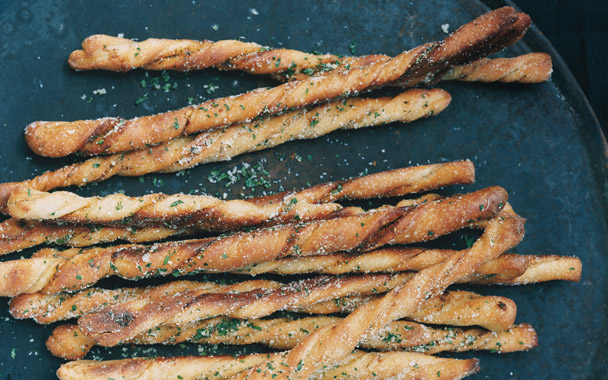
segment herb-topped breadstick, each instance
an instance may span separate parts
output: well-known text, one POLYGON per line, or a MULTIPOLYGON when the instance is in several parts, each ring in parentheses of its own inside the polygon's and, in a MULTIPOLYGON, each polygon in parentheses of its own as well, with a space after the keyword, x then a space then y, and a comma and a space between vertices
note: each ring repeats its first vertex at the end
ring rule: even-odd
POLYGON ((342 96, 346 96, 402 80, 417 83, 434 74, 446 71, 451 65, 467 63, 504 48, 518 40, 531 24, 528 16, 518 13, 511 8, 506 7, 488 13, 463 26, 441 42, 428 43, 399 55, 385 62, 379 62, 351 70, 333 72, 325 76, 287 83, 270 89, 259 89, 236 96, 212 100, 196 105, 165 113, 128 120, 115 118, 70 122, 36 122, 29 125, 26 131, 26 140, 31 149, 42 156, 59 157, 78 152, 85 155, 108 154, 146 148, 174 138, 228 125, 257 117, 267 113, 278 113, 342 96))
MULTIPOLYGON (((290 349, 313 332, 323 327, 341 321, 339 317, 315 316, 297 319, 251 319, 247 320, 219 317, 178 326, 161 326, 127 341, 125 344, 134 344, 143 345, 158 344, 173 345, 185 342, 205 344, 224 344, 241 345, 258 343, 276 349, 290 349)), ((453 351, 487 350, 502 353, 529 350, 537 345, 537 337, 535 331, 530 325, 515 325, 504 331, 491 331, 478 328, 463 329, 459 328, 440 329, 409 321, 397 321, 389 324, 379 336, 363 339, 359 348, 385 351, 390 350, 402 350, 429 353, 453 351)), ((69 360, 82 359, 95 344, 95 340, 89 338, 75 325, 63 325, 54 329, 52 334, 46 342, 46 346, 53 355, 69 360)))
MULTIPOLYGON (((110 379, 141 380, 169 379, 176 378, 182 380, 222 380, 251 368, 270 359, 280 362, 281 354, 256 354, 244 356, 195 356, 168 358, 139 358, 105 361, 80 360, 63 364, 56 373, 61 380, 106 380, 110 379)), ((436 380, 438 372, 442 380, 457 380, 479 371, 478 359, 461 360, 448 358, 441 358, 419 353, 397 352, 371 353, 355 351, 333 366, 325 368, 315 375, 315 379, 322 380, 350 379, 367 380, 436 380)))
POLYGON ((48 172, 27 181, 0 184, 0 210, 5 210, 6 203, 12 191, 19 187, 28 187, 43 191, 70 186, 83 186, 92 182, 103 181, 115 175, 124 176, 137 176, 154 172, 175 172, 204 163, 228 160, 240 154, 269 148, 291 140, 315 138, 338 129, 351 129, 385 124, 396 121, 407 122, 437 114, 447 107, 451 98, 447 92, 439 89, 431 90, 409 90, 395 97, 372 99, 355 98, 331 102, 312 109, 295 111, 279 116, 268 117, 255 121, 207 132, 194 136, 182 136, 157 146, 147 149, 91 159, 48 172))
MULTIPOLYGON (((233 40, 213 41, 178 40, 150 38, 140 42, 124 38, 100 34, 87 37, 82 44, 83 49, 72 52, 68 60, 71 67, 77 70, 92 70, 96 69, 125 72, 138 68, 153 70, 193 71, 213 67, 223 70, 239 70, 254 74, 270 75, 281 80, 303 80, 311 76, 319 75, 336 70, 347 70, 391 59, 385 55, 374 55, 358 57, 347 57, 328 54, 312 54, 289 49, 273 49, 256 44, 233 40)), ((551 57, 544 53, 532 53, 512 58, 482 59, 463 66, 456 65, 447 73, 442 76, 441 80, 488 81, 535 83, 547 80, 552 70, 551 57)))
POLYGON ((457 183, 471 183, 474 179, 474 167, 469 160, 450 163, 404 168, 319 185, 298 191, 289 191, 271 196, 242 200, 223 200, 209 196, 178 194, 174 195, 152 194, 136 197, 131 197, 118 193, 103 197, 93 197, 85 198, 69 192, 44 193, 31 188, 18 188, 12 192, 7 205, 8 214, 18 219, 47 220, 80 224, 101 224, 138 226, 163 225, 173 227, 193 226, 210 231, 222 231, 257 226, 322 219, 339 214, 340 206, 331 202, 342 199, 363 199, 392 196, 398 196, 457 183))
POLYGON ((507 193, 500 187, 491 187, 473 193, 443 198, 412 206, 400 207, 384 207, 361 214, 300 224, 284 225, 237 233, 223 237, 156 244, 152 246, 127 245, 104 248, 71 249, 48 256, 0 262, 0 294, 4 296, 15 296, 23 293, 73 291, 92 285, 100 279, 114 275, 134 279, 158 275, 182 275, 199 271, 233 271, 251 264, 269 261, 282 257, 300 255, 328 254, 346 250, 369 251, 388 244, 405 244, 430 240, 467 226, 474 221, 491 218, 503 208, 507 201, 507 193))

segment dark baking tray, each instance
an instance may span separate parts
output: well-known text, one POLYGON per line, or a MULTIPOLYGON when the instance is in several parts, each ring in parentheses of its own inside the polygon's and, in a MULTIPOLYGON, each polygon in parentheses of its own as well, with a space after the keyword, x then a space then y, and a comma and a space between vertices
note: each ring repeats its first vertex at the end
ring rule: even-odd
MULTIPOLYGON (((538 85, 439 83, 454 96, 451 106, 439 116, 407 125, 396 124, 352 132, 337 132, 316 140, 290 143, 271 150, 244 155, 228 162, 199 166, 180 175, 147 175, 142 182, 137 178, 116 178, 78 191, 83 194, 105 194, 123 189, 133 195, 154 191, 171 193, 196 189, 235 197, 262 193, 262 189, 242 189, 242 182, 229 188, 207 181, 211 170, 223 171, 247 163, 262 162, 270 176, 273 191, 357 175, 366 170, 371 172, 417 164, 469 158, 477 164, 477 184, 446 189, 446 193, 471 190, 498 184, 508 189, 513 207, 528 219, 527 236, 516 251, 521 253, 578 255, 585 269, 580 283, 557 282, 521 287, 482 287, 475 291, 512 297, 519 306, 517 321, 534 324, 539 334, 539 347, 529 352, 501 355, 479 352, 454 356, 481 358, 482 373, 472 378, 507 379, 549 378, 560 379, 603 378, 608 369, 607 278, 607 168, 606 144, 592 111, 566 66, 539 30, 533 27, 523 41, 502 53, 507 56, 541 50, 553 55, 555 71, 550 82, 538 85)), ((347 54, 352 42, 357 54, 380 53, 395 54, 429 40, 443 38, 441 25, 449 23, 451 30, 490 9, 503 5, 500 1, 429 1, 412 3, 407 1, 263 2, 68 1, 0 1, 0 62, 0 121, 3 137, 0 143, 0 181, 19 181, 76 160, 36 158, 24 144, 23 127, 34 120, 71 120, 116 115, 131 117, 186 106, 189 98, 226 96, 274 83, 268 79, 235 72, 208 71, 171 76, 169 83, 177 83, 177 89, 166 92, 141 89, 142 70, 123 74, 70 71, 65 60, 87 35, 102 33, 140 38, 153 37, 208 39, 214 40, 239 38, 273 46, 347 54), (135 100, 150 91, 149 100, 135 107, 135 100), (92 91, 105 87, 107 95, 95 96, 92 91), (209 85, 220 86, 208 96, 209 85)), ((53 326, 41 327, 30 321, 14 321, 9 315, 7 306, 0 307, 0 379, 50 379, 62 361, 50 356, 43 345, 53 326)), ((199 352, 197 345, 171 347, 95 349, 95 357, 114 358, 135 355, 173 355, 199 352)), ((222 352, 251 352, 260 347, 245 348, 225 347, 222 352)), ((125 285, 125 281, 112 280, 101 283, 106 286, 125 285)), ((28 251, 7 256, 4 260, 32 254, 28 251)), ((443 242, 458 244, 458 236, 443 242)), ((161 78, 160 73, 150 73, 150 78, 161 78)))

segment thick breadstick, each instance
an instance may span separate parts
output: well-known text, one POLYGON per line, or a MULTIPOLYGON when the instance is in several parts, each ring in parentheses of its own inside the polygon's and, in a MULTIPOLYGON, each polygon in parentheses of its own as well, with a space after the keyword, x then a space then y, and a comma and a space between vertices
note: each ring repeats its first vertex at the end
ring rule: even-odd
POLYGON ((474 179, 474 166, 469 160, 450 163, 398 169, 342 181, 330 182, 299 191, 284 192, 276 195, 248 200, 223 200, 209 196, 178 194, 174 195, 154 194, 132 197, 117 193, 104 197, 93 197, 85 198, 69 192, 47 193, 28 188, 19 188, 13 191, 7 204, 7 212, 15 218, 33 220, 50 220, 77 224, 148 225, 161 224, 175 228, 194 225, 204 230, 219 231, 265 225, 272 225, 295 221, 307 221, 326 218, 342 208, 337 204, 328 202, 343 199, 363 199, 367 198, 404 195, 414 191, 421 191, 454 183, 471 183, 474 179))
POLYGON ((472 274, 481 263, 497 257, 502 253, 518 244, 523 237, 523 218, 507 213, 503 213, 489 222, 483 234, 468 251, 457 257, 450 258, 443 263, 427 268, 417 273, 405 284, 392 290, 384 297, 360 307, 339 323, 329 325, 316 331, 281 357, 281 361, 287 365, 280 367, 271 359, 251 369, 234 376, 230 379, 281 379, 310 378, 319 368, 337 362, 348 355, 364 337, 376 335, 389 323, 415 311, 424 300, 461 278, 472 274))
MULTIPOLYGON (((252 43, 230 40, 214 42, 206 40, 202 41, 161 39, 152 38, 139 42, 124 38, 99 34, 87 37, 82 44, 82 50, 73 51, 68 60, 71 67, 77 70, 92 70, 97 69, 124 72, 139 68, 150 70, 162 70, 191 71, 214 67, 224 70, 239 70, 254 74, 270 74, 283 80, 301 80, 313 75, 322 74, 337 69, 351 69, 390 59, 387 55, 375 55, 359 57, 342 57, 329 54, 319 55, 288 49, 271 49, 252 43)), ((535 83, 547 80, 551 73, 551 57, 544 53, 532 53, 513 58, 482 59, 465 66, 455 66, 441 78, 445 80, 490 81, 535 83)))
POLYGON ((285 225, 237 233, 224 237, 155 244, 151 246, 127 245, 104 248, 78 249, 69 249, 55 255, 0 262, 0 295, 7 296, 38 292, 55 293, 66 290, 73 291, 87 287, 106 277, 113 275, 134 279, 158 275, 178 275, 201 271, 232 271, 251 264, 269 261, 288 256, 326 254, 350 250, 366 252, 388 244, 406 244, 430 240, 469 225, 472 221, 490 218, 503 208, 507 200, 506 191, 500 187, 492 187, 472 193, 440 199, 409 207, 386 207, 356 215, 295 225, 285 225))
POLYGON ((449 104, 451 98, 447 92, 439 89, 430 90, 409 90, 393 98, 366 99, 354 98, 332 102, 307 110, 300 110, 207 132, 194 136, 182 136, 152 148, 104 157, 97 157, 48 172, 27 181, 0 184, 0 211, 4 211, 8 198, 13 190, 19 187, 30 187, 37 190, 46 191, 61 187, 74 186, 83 186, 89 183, 105 180, 115 175, 124 176, 136 176, 154 172, 173 172, 192 167, 198 164, 226 160, 244 153, 270 148, 288 141, 318 137, 338 129, 352 129, 385 124, 396 121, 407 122, 439 113, 449 104))
POLYGON ((530 24, 529 16, 517 13, 514 9, 506 7, 488 13, 463 26, 441 42, 429 43, 403 53, 385 62, 379 62, 347 71, 337 71, 325 76, 287 83, 270 89, 259 89, 237 96, 207 101, 199 105, 186 107, 179 110, 129 120, 115 118, 70 122, 36 122, 29 125, 26 131, 26 140, 31 149, 42 156, 59 157, 78 152, 86 155, 107 154, 145 148, 174 138, 228 125, 245 120, 250 120, 265 113, 275 113, 379 87, 403 79, 416 83, 444 71, 454 64, 468 63, 511 44, 521 37, 530 24))
MULTIPOLYGON (((228 356, 200 357, 150 358, 140 358, 106 361, 98 361, 80 360, 61 365, 56 375, 62 380, 106 380, 110 379, 133 380, 179 379, 188 380, 206 379, 211 380, 221 380, 262 363, 266 360, 273 359, 280 363, 281 354, 257 354, 240 357, 228 356)), ((477 359, 462 360, 445 358, 439 358, 424 354, 403 352, 367 353, 356 351, 347 356, 339 363, 316 374, 314 378, 320 380, 338 380, 355 379, 364 380, 388 380, 393 379, 410 380, 435 380, 440 373, 440 379, 456 380, 479 371, 477 359)))
MULTIPOLYGON (((339 322, 342 318, 334 317, 317 316, 292 320, 283 318, 273 319, 257 319, 245 320, 220 317, 179 326, 162 326, 129 340, 126 344, 148 345, 157 344, 173 345, 185 342, 191 342, 203 344, 229 344, 233 345, 260 344, 276 349, 290 349, 313 332, 332 323, 339 322)), ((440 329, 409 321, 396 321, 391 323, 377 336, 366 338, 359 344, 360 348, 386 351, 399 349, 430 354, 445 351, 455 351, 486 350, 503 353, 529 350, 537 345, 536 331, 529 325, 515 325, 504 331, 497 332, 476 328, 467 329, 457 328, 440 329)), ((46 341, 47 348, 55 356, 70 360, 83 359, 96 342, 89 338, 75 325, 61 325, 53 330, 52 334, 46 341)))

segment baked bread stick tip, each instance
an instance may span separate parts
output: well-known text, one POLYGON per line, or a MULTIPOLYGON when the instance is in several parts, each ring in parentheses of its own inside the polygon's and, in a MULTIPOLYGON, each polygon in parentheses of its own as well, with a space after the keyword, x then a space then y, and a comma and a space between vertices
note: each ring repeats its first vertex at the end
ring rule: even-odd
MULTIPOLYGON (((56 373, 60 380, 106 380, 110 378, 129 380, 152 380, 160 378, 166 379, 178 377, 184 380, 197 380, 202 378, 212 380, 225 379, 256 366, 269 358, 280 363, 284 353, 276 354, 257 354, 237 357, 231 356, 212 356, 202 357, 196 356, 168 358, 139 358, 105 361, 79 360, 63 364, 56 373)), ((316 373, 314 378, 321 380, 351 379, 370 380, 388 380, 392 379, 413 380, 435 380, 440 372, 441 379, 454 380, 470 375, 479 371, 478 359, 467 359, 463 360, 437 357, 418 353, 398 352, 370 353, 355 351, 336 364, 316 373)))
POLYGON ((385 207, 355 215, 294 225, 284 225, 237 233, 223 237, 163 243, 150 246, 138 245, 126 245, 103 248, 73 249, 57 252, 52 256, 0 262, 0 295, 7 296, 38 292, 55 293, 66 290, 73 291, 90 286, 103 278, 114 275, 132 279, 160 275, 182 275, 199 271, 233 271, 251 264, 269 261, 288 256, 310 256, 321 253, 327 254, 351 250, 365 252, 390 244, 408 244, 430 240, 465 227, 476 220, 489 219, 498 213, 507 203, 507 193, 502 187, 491 187, 468 194, 448 197, 412 206, 400 207, 385 207))
POLYGON ((265 113, 275 113, 387 85, 400 80, 408 80, 418 83, 447 70, 451 65, 468 63, 493 52, 501 50, 521 38, 529 26, 530 20, 526 15, 518 14, 513 8, 505 7, 490 12, 461 27, 441 42, 428 43, 401 54, 385 62, 379 62, 350 70, 333 72, 323 77, 315 77, 308 80, 290 82, 270 89, 259 89, 236 96, 212 100, 196 105, 165 113, 128 120, 117 118, 70 122, 34 122, 26 128, 26 140, 31 149, 41 156, 59 157, 78 152, 85 155, 108 154, 144 148, 184 135, 188 135, 254 118, 265 113))

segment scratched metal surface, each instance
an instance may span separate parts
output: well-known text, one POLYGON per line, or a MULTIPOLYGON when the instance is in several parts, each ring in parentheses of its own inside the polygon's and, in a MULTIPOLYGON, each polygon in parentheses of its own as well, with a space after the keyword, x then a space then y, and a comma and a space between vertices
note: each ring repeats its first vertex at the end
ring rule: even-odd
MULTIPOLYGON (((262 163, 269 174, 272 191, 358 175, 366 170, 371 172, 417 164, 469 158, 477 165, 477 184, 449 189, 445 193, 474 190, 491 185, 505 186, 515 209, 528 219, 526 236, 517 253, 578 255, 582 259, 584 270, 581 283, 554 283, 512 288, 476 288, 480 293, 510 296, 518 303, 518 322, 533 323, 539 334, 540 346, 530 352, 502 355, 479 352, 453 356, 481 358, 482 372, 471 378, 512 379, 544 378, 566 379, 601 378, 607 367, 607 244, 606 147, 594 117, 567 68, 555 55, 555 72, 552 81, 538 85, 520 85, 439 83, 454 96, 451 106, 439 116, 406 125, 398 124, 351 132, 337 132, 316 140, 290 143, 271 150, 244 155, 227 162, 200 166, 179 175, 150 175, 140 178, 117 178, 77 191, 83 194, 104 194, 121 190, 133 195, 154 191, 170 193, 195 190, 232 197, 262 193, 262 189, 242 189, 242 182, 229 186, 207 180, 212 170, 224 171, 248 163, 262 163)), ((349 54, 349 43, 356 43, 355 54, 381 53, 393 54, 444 35, 439 25, 450 23, 450 31, 490 8, 474 0, 453 2, 434 0, 414 4, 405 1, 291 2, 232 2, 228 5, 203 1, 174 2, 38 1, 27 2, 6 0, 0 3, 0 123, 3 135, 0 144, 0 181, 22 180, 77 160, 36 158, 24 144, 23 127, 34 120, 72 120, 117 115, 129 117, 168 110, 187 105, 189 96, 197 100, 230 95, 274 83, 267 79, 234 72, 207 71, 170 77, 168 84, 177 83, 177 89, 167 92, 140 87, 141 79, 162 78, 160 74, 137 71, 125 74, 95 72, 77 73, 67 68, 66 57, 88 34, 101 33, 141 38, 154 37, 208 39, 214 40, 239 38, 273 46, 349 54), (138 106, 134 101, 147 92, 149 99, 138 106), (106 88, 104 96, 93 95, 94 90, 106 88)), ((0 309, 0 379, 50 379, 62 361, 48 355, 43 344, 54 326, 39 327, 32 322, 11 320, 4 302, 0 309)), ((177 347, 94 349, 94 357, 113 358, 136 355, 174 355, 209 351, 208 347, 185 345, 177 347)), ((539 31, 533 29, 526 38, 503 54, 512 55, 537 50, 555 53, 539 31)), ((252 352, 261 347, 225 347, 216 352, 252 352)), ((125 281, 107 280, 102 286, 124 286, 125 281)), ((443 245, 459 244, 459 236, 442 240, 443 245)), ((7 256, 3 260, 30 255, 32 250, 7 256)), ((490 2, 493 8, 501 2, 490 2)))

